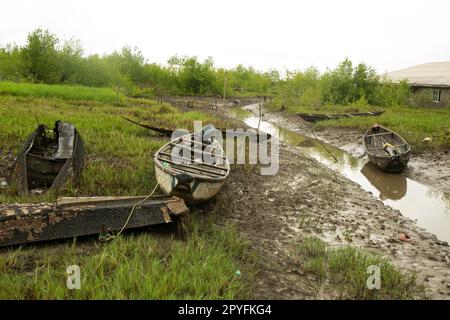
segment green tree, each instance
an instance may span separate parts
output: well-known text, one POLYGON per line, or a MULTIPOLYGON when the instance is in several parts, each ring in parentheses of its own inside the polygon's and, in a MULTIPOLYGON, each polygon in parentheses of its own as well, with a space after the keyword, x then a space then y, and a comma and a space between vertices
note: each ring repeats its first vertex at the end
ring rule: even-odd
POLYGON ((198 61, 197 57, 183 58, 181 69, 179 72, 179 76, 184 88, 184 93, 195 94, 208 94, 219 93, 219 90, 216 81, 214 70, 214 64, 212 58, 208 58, 202 63, 198 61))
POLYGON ((72 39, 73 40, 66 41, 60 51, 58 51, 58 57, 59 71, 60 77, 59 82, 64 83, 82 83, 83 76, 81 73, 81 66, 83 62, 83 49, 80 42, 72 39))
POLYGON ((20 81, 26 76, 26 72, 24 62, 22 58, 21 49, 16 45, 8 45, 5 47, 0 49, 0 80, 5 80, 20 81))
POLYGON ((26 46, 22 50, 24 63, 31 81, 34 81, 50 83, 57 83, 60 79, 60 73, 58 59, 58 52, 57 47, 59 42, 58 38, 47 30, 38 29, 28 34, 26 46))

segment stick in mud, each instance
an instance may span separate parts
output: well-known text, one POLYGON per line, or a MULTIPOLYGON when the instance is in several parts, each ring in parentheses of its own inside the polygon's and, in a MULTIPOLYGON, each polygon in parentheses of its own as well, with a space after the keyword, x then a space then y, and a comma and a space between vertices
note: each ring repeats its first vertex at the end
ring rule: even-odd
POLYGON ((313 128, 310 130, 311 134, 312 132, 315 138, 324 149, 333 157, 336 162, 338 162, 338 160, 322 143, 318 138, 313 130, 313 128))

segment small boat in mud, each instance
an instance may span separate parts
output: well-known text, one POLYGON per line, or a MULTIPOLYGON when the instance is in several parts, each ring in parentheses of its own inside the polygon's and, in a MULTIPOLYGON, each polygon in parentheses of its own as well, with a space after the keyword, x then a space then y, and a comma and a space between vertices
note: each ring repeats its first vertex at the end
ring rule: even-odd
MULTIPOLYGON (((271 134, 267 133, 257 132, 246 132, 236 131, 233 129, 221 129, 217 129, 222 133, 222 138, 227 138, 227 133, 230 133, 234 137, 242 136, 249 137, 255 135, 259 142, 271 139, 271 134)), ((171 137, 176 130, 169 129, 152 126, 138 122, 134 120, 121 116, 125 120, 126 120, 143 128, 148 129, 166 137, 171 137)))
POLYGON ((50 133, 44 124, 39 124, 35 131, 28 137, 21 150, 13 166, 11 177, 11 183, 14 189, 21 194, 27 194, 29 190, 42 188, 57 189, 63 186, 70 176, 75 180, 82 172, 84 160, 84 143, 81 137, 73 125, 56 120, 54 130, 50 133))
POLYGON ((230 172, 230 165, 229 161, 225 155, 222 147, 214 137, 216 134, 221 135, 220 131, 210 125, 205 127, 199 133, 189 133, 169 142, 157 151, 154 156, 155 168, 156 177, 160 188, 165 194, 177 196, 182 198, 189 204, 194 204, 207 201, 218 193, 230 172))
POLYGON ((366 132, 363 138, 363 144, 370 161, 382 169, 388 172, 402 172, 406 167, 410 157, 411 146, 398 134, 388 129, 377 124, 375 124, 366 132))
POLYGON ((174 130, 166 129, 167 128, 162 128, 151 126, 144 124, 138 122, 122 116, 120 116, 124 119, 130 122, 139 126, 153 131, 162 135, 163 136, 167 137, 171 137, 174 130))
POLYGON ((301 113, 297 113, 298 117, 299 116, 304 120, 310 122, 314 122, 326 120, 332 120, 344 118, 361 117, 374 116, 378 116, 385 112, 383 111, 376 111, 374 112, 353 113, 339 114, 323 114, 301 113))

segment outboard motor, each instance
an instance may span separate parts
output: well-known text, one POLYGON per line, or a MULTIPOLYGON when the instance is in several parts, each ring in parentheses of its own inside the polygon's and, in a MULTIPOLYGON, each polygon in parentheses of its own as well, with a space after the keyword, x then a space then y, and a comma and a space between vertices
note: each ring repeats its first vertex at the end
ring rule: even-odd
POLYGON ((201 129, 201 131, 202 139, 203 143, 210 144, 214 141, 214 139, 219 132, 219 130, 214 127, 214 126, 210 124, 201 129))

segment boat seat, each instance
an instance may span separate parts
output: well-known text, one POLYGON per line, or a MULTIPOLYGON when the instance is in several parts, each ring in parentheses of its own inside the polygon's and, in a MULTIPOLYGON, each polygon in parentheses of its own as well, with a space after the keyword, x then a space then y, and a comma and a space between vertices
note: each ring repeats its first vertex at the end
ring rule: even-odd
POLYGON ((72 157, 74 147, 73 142, 74 144, 75 129, 73 125, 65 123, 60 122, 58 125, 59 138, 58 139, 58 149, 56 154, 54 158, 57 159, 68 159, 72 157))
POLYGON ((392 132, 385 132, 381 133, 373 134, 366 135, 366 137, 370 137, 379 136, 393 134, 392 132))

